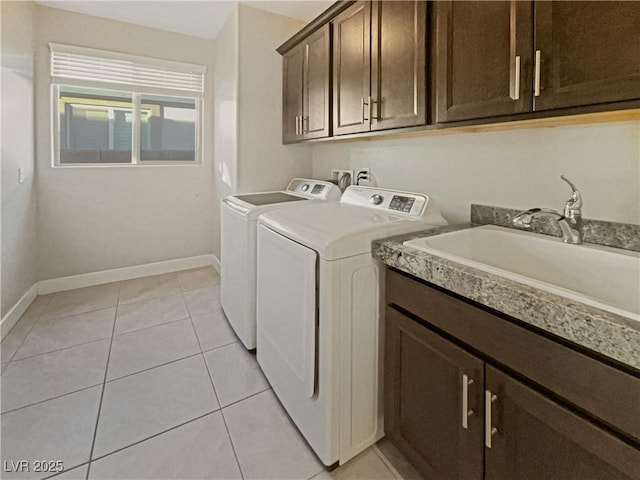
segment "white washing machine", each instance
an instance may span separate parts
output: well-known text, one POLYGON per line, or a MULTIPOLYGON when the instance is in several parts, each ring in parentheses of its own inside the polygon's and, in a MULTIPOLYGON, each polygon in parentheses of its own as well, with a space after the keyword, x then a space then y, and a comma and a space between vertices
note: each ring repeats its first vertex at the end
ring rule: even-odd
POLYGON ((262 192, 227 196, 222 202, 221 209, 221 289, 220 293, 221 305, 233 329, 247 349, 256 349, 256 222, 259 215, 270 210, 287 208, 311 201, 337 201, 341 195, 340 189, 330 182, 315 180, 295 178, 289 184, 285 191, 262 192))
POLYGON ((308 205, 266 213, 260 217, 258 224, 257 330, 257 359, 273 389, 290 416, 323 463, 327 466, 345 462, 383 437, 382 380, 381 364, 384 269, 371 255, 371 240, 447 224, 434 202, 425 195, 366 187, 351 186, 347 188, 339 202, 308 205))

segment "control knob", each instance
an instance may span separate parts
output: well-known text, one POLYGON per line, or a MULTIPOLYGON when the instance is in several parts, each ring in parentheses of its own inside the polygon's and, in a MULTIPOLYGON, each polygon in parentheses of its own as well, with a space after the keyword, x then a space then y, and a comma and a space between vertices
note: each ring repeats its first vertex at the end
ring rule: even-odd
POLYGON ((381 204, 383 200, 383 198, 382 196, 378 194, 375 194, 371 196, 369 200, 371 204, 377 205, 381 204))
POLYGON ((305 184, 301 187, 302 191, 304 191, 305 192, 309 190, 309 184, 305 184))

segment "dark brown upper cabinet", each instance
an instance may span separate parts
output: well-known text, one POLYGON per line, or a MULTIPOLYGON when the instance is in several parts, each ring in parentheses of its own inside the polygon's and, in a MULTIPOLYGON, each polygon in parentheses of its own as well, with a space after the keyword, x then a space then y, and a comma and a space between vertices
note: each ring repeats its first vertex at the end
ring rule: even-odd
POLYGON ((456 1, 435 1, 436 15, 436 62, 435 66, 436 86, 435 118, 438 123, 520 113, 531 111, 532 99, 531 77, 532 67, 532 25, 533 3, 526 1, 456 1))
POLYGON ((449 122, 563 108, 568 108, 640 99, 640 2, 628 1, 514 1, 458 1, 436 2, 435 122, 449 122))
POLYGON ((310 35, 302 42, 284 54, 283 59, 283 143, 290 143, 310 139, 330 136, 330 29, 331 25, 327 24, 310 35))
POLYGON ((333 19, 334 28, 333 131, 337 135, 419 125, 426 123, 426 78, 425 74, 426 56, 426 1, 380 1, 372 2, 357 2, 333 19))
POLYGON ((622 101, 640 98, 640 1, 559 1, 549 2, 541 1, 535 3, 535 47, 534 54, 538 61, 534 74, 534 106, 536 111, 576 106, 622 101))

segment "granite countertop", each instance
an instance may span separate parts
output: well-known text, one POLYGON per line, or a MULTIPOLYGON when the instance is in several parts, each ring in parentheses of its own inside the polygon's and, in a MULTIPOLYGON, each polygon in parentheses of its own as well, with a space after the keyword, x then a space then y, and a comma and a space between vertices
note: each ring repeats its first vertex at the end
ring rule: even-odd
MULTIPOLYGON (((403 245, 404 241, 478 226, 488 223, 494 224, 499 222, 476 222, 468 224, 435 228, 411 234, 382 239, 372 242, 372 255, 387 265, 426 281, 565 339, 611 358, 640 371, 640 322, 535 288, 403 245)), ((472 206, 472 220, 477 220, 478 215, 474 215, 472 206)))

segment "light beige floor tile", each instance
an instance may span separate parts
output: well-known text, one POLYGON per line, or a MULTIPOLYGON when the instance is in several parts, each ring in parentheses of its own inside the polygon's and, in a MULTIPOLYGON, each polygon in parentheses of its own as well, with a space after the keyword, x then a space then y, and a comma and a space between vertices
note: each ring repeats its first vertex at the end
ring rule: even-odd
POLYGON ((245 479, 307 479, 319 473, 323 468, 284 412, 271 390, 264 392, 225 408, 223 412, 236 453, 245 479))
POLYGON ((178 276, 181 287, 183 291, 188 291, 198 289, 214 287, 220 284, 220 278, 214 267, 205 267, 178 272, 178 276))
POLYGON ((124 281, 122 282, 119 302, 122 304, 134 302, 146 299, 154 298, 181 293, 181 290, 177 275, 178 274, 172 273, 157 275, 124 281))
POLYGON ((115 307, 72 316, 40 320, 30 333, 14 357, 13 360, 35 355, 111 337, 116 309, 115 307))
POLYGON ((205 353, 205 358, 213 379, 220 403, 223 407, 267 389, 269 385, 257 363, 255 356, 247 351, 240 343, 237 342, 205 353))
POLYGON ((62 473, 53 477, 56 480, 82 480, 86 479, 87 472, 88 468, 88 464, 87 464, 62 473))
POLYGON ((103 382, 105 373, 110 340, 103 340, 91 343, 11 362, 2 376, 2 408, 3 412, 45 400, 84 388, 98 384, 103 382))
POLYGON ((50 298, 43 300, 41 296, 36 298, 2 341, 0 347, 2 362, 8 362, 20 347, 28 334, 37 322, 41 314, 50 298))
POLYGON ((58 293, 54 294, 41 315, 41 319, 47 319, 57 317, 64 317, 87 312, 113 307, 117 306, 120 283, 110 283, 108 284, 87 287, 58 293))
POLYGON ((147 479, 151 480, 162 479, 239 479, 241 476, 221 414, 217 412, 202 418, 98 460, 91 464, 90 479, 147 479))
POLYGON ((200 355, 193 357, 107 383, 105 389, 94 452, 94 459, 147 438, 151 436, 218 409, 218 405, 204 361, 200 355))
POLYGON ((192 355, 200 352, 198 343, 190 318, 141 330, 114 337, 112 345, 108 371, 108 380, 114 379, 192 355))
POLYGON ((315 480, 396 480, 396 477, 371 447, 343 465, 330 472, 325 471, 314 477, 315 480))
POLYGON ((200 289, 184 293, 185 301, 186 299, 188 309, 191 316, 209 315, 215 312, 221 312, 220 301, 220 287, 212 287, 214 288, 200 289))
POLYGON ((197 334, 200 345, 203 351, 211 350, 211 349, 230 344, 238 341, 233 330, 221 309, 218 309, 206 315, 197 316, 191 317, 197 334))
MULTIPOLYGON (((101 386, 95 387, 2 415, 1 419, 2 437, 2 461, 28 460, 32 462, 36 460, 61 460, 67 470, 88 461, 98 410, 101 386)), ((20 475, 3 473, 2 478, 38 478, 46 475, 31 472, 20 475)))
POLYGON ((190 317, 182 294, 175 295, 162 297, 121 305, 118 308, 115 330, 116 335, 133 331, 190 317))

